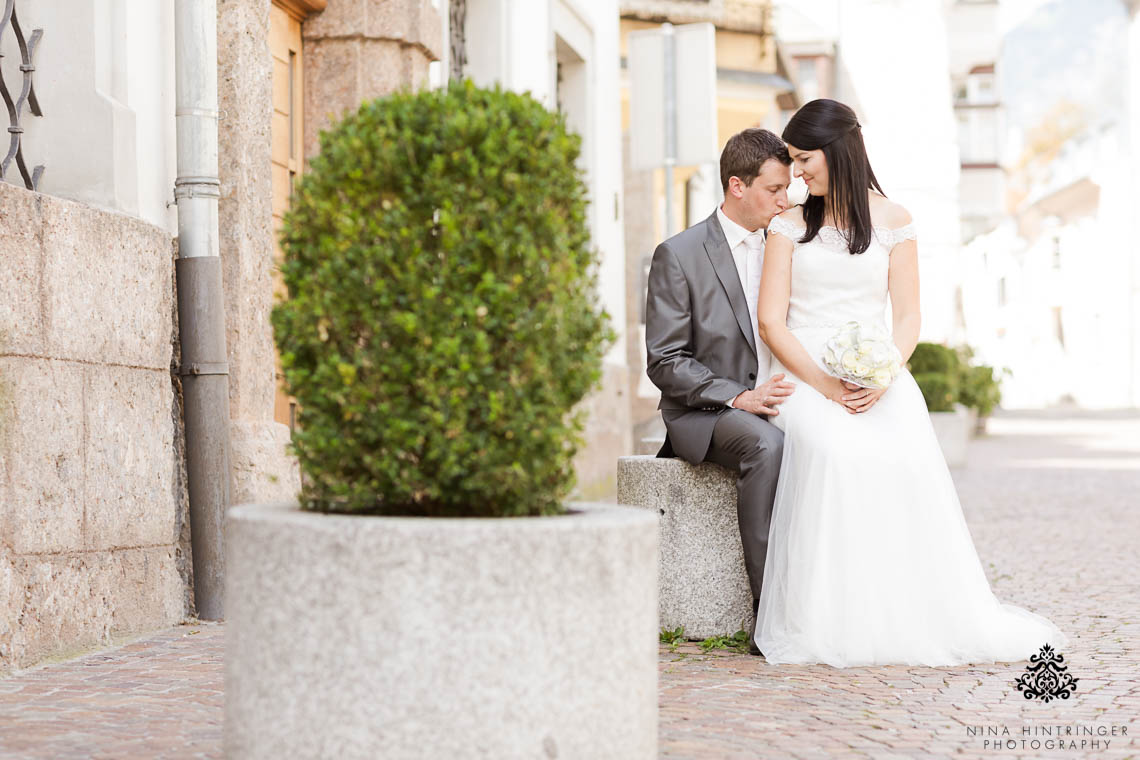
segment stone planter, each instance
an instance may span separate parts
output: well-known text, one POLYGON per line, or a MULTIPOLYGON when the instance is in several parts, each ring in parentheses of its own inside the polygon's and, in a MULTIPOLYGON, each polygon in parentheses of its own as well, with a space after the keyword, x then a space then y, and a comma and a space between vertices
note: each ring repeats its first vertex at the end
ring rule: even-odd
POLYGON ((656 758, 657 717, 657 515, 619 506, 572 504, 570 514, 555 517, 479 519, 364 517, 303 512, 294 505, 249 505, 232 508, 227 517, 227 591, 225 751, 229 758, 656 758))
POLYGON ((931 421, 948 466, 953 467, 963 467, 966 463, 966 454, 971 432, 971 419, 965 407, 958 407, 954 412, 930 412, 931 421))
POLYGON ((987 432, 988 421, 991 415, 987 414, 987 415, 978 417, 975 424, 974 435, 979 436, 985 435, 987 432))
POLYGON ((971 440, 973 438, 981 432, 980 427, 984 427, 984 423, 979 421, 979 417, 978 410, 973 407, 967 407, 966 411, 968 418, 968 435, 971 440))

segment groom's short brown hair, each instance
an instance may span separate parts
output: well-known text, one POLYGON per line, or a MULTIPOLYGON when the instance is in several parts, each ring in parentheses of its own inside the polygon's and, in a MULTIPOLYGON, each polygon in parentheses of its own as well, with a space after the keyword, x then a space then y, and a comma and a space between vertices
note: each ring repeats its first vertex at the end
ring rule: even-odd
POLYGON ((722 189, 727 192, 730 178, 735 175, 748 187, 759 174, 763 165, 767 160, 775 158, 785 165, 790 165, 792 160, 784 143, 779 137, 769 130, 760 128, 748 128, 734 135, 727 141, 720 158, 720 170, 722 189))

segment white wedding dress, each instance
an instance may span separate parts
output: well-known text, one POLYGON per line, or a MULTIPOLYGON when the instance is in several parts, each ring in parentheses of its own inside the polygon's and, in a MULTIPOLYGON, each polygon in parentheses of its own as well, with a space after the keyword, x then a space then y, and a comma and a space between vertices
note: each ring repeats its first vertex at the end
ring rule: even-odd
MULTIPOLYGON (((793 375, 774 356, 771 373, 787 372, 797 387, 772 420, 785 434, 782 467, 776 493, 755 638, 769 663, 824 663, 837 667, 890 664, 938 666, 1026 660, 1046 643, 1063 648, 1069 640, 1048 619, 996 599, 985 577, 919 388, 905 367, 875 406, 854 416, 793 375)), ((851 320, 886 326, 890 248, 914 235, 911 225, 895 230, 877 228, 868 251, 852 256, 838 229, 825 227, 810 243, 798 244, 804 230, 777 216, 769 226, 769 234, 782 234, 795 243, 787 326, 820 365, 823 345, 841 325, 851 320)))

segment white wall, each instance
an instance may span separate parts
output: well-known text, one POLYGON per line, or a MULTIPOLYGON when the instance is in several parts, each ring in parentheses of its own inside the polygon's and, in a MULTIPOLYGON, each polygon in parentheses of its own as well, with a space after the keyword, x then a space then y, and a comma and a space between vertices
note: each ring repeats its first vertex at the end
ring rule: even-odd
POLYGON ((879 2, 863 1, 844 4, 839 43, 842 67, 848 72, 847 92, 840 92, 839 99, 860 103, 866 143, 877 176, 888 196, 905 206, 913 216, 918 233, 923 322, 922 337, 927 340, 953 339, 953 310, 960 237, 958 201, 959 163, 956 128, 947 76, 949 66, 946 31, 941 5, 934 0, 879 2), (885 30, 906 30, 906 33, 890 33, 885 30), (884 44, 884 34, 889 34, 889 44, 884 44))
POLYGON ((464 73, 483 87, 497 82, 514 91, 527 91, 550 108, 556 108, 557 64, 560 54, 564 62, 562 93, 568 125, 583 137, 582 163, 590 195, 589 222, 594 243, 600 251, 599 291, 602 303, 612 319, 613 328, 620 337, 607 356, 607 362, 626 365, 624 235, 619 204, 622 178, 619 72, 619 14, 616 0, 468 0, 466 33, 467 63, 464 73))
POLYGON ((1128 41, 1129 52, 1128 79, 1128 92, 1129 106, 1128 115, 1129 133, 1128 140, 1131 157, 1131 180, 1130 195, 1133 209, 1127 214, 1132 223, 1128 241, 1131 249, 1129 259, 1130 268, 1129 273, 1130 284, 1128 317, 1131 327, 1132 346, 1129 367, 1130 405, 1140 407, 1140 261, 1140 217, 1134 211, 1140 204, 1140 3, 1133 2, 1128 41))
MULTIPOLYGON (((39 190, 135 216, 176 233, 176 210, 165 206, 172 199, 175 170, 173 4, 151 0, 44 0, 34 3, 20 3, 17 9, 25 34, 42 27, 45 33, 35 57, 35 88, 45 116, 24 115, 24 151, 29 163, 46 165, 39 190)), ((6 83, 18 82, 18 53, 9 33, 5 34, 3 66, 6 83)))
POLYGON ((948 36, 950 43, 950 72, 955 75, 966 75, 974 65, 996 62, 1001 43, 1001 32, 999 22, 999 4, 978 4, 954 2, 948 9, 948 36))
POLYGON ((1004 208, 1004 171, 1000 168, 991 168, 983 169, 977 168, 962 172, 960 183, 960 210, 963 216, 991 216, 995 210, 1004 208))
POLYGON ((970 242, 963 255, 963 292, 968 341, 979 349, 983 361, 1010 369, 1013 374, 1004 382, 1004 408, 1033 408, 1071 401, 1085 408, 1117 408, 1135 405, 1134 379, 1129 370, 1139 349, 1136 329, 1130 329, 1129 298, 1135 266, 1135 201, 1128 187, 1132 179, 1113 161, 1122 154, 1120 128, 1109 125, 1069 142, 1054 164, 1055 182, 1035 189, 1036 204, 1027 214, 1046 207, 1071 216, 1077 208, 1089 208, 1087 213, 1066 220, 1047 216, 1040 225, 1026 225, 1032 238, 1021 238, 1013 220, 970 242), (1063 205, 1051 194, 1065 192, 1063 205), (997 297, 1004 281, 1005 304, 997 297))
POLYGON ((467 62, 464 74, 481 86, 490 86, 497 82, 506 88, 519 92, 529 91, 534 97, 549 106, 553 105, 551 10, 552 3, 547 0, 467 0, 465 33, 467 62))

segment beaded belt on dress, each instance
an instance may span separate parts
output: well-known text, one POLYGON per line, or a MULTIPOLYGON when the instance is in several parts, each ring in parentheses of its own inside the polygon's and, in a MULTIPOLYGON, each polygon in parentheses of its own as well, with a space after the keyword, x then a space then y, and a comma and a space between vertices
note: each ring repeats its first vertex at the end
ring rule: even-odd
POLYGON ((803 329, 826 329, 837 330, 845 326, 851 321, 857 321, 864 325, 873 325, 886 329, 885 325, 882 321, 876 320, 848 320, 841 322, 815 323, 788 323, 787 327, 792 330, 803 329))

